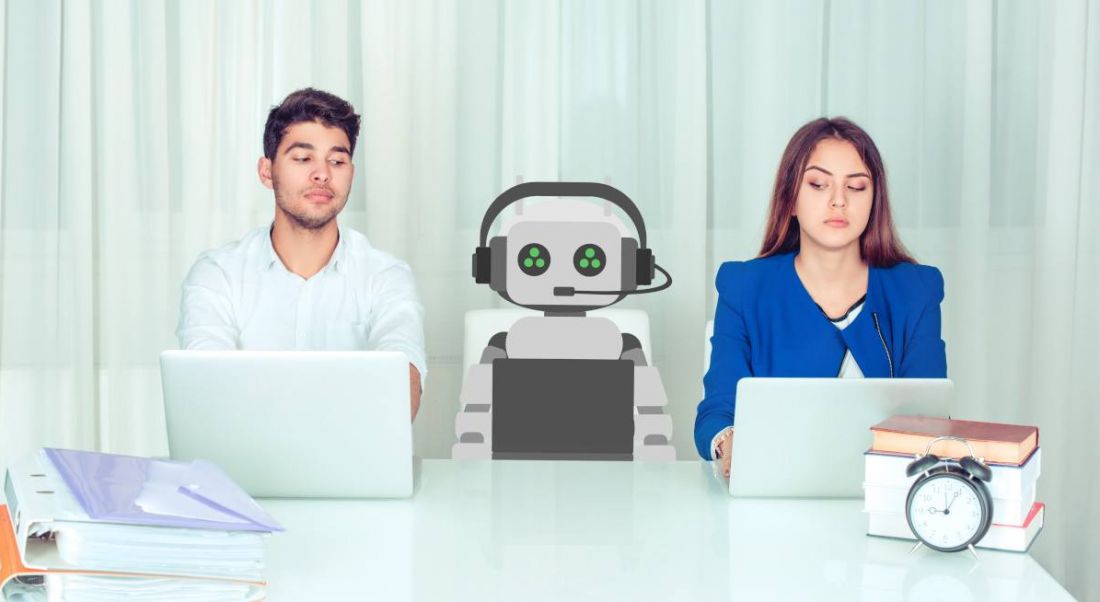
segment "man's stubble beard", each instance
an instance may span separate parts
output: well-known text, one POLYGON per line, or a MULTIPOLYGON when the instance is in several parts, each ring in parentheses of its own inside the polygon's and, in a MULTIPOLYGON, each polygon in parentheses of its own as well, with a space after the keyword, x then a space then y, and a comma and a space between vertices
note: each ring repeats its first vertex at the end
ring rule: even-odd
POLYGON ((292 208, 280 186, 279 179, 273 175, 272 182, 277 207, 286 215, 295 226, 305 230, 314 231, 322 229, 330 222, 336 218, 346 203, 346 198, 337 204, 338 199, 334 196, 329 212, 321 216, 314 216, 297 213, 292 208))

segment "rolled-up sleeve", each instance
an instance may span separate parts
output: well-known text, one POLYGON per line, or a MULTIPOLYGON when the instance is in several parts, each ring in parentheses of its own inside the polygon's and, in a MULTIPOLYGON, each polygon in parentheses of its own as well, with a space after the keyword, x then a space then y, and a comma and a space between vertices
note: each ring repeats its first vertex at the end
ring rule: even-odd
POLYGON ((423 318, 424 310, 417 294, 411 267, 402 262, 398 262, 373 276, 371 284, 372 308, 368 349, 403 352, 420 373, 422 387, 426 379, 427 365, 424 344, 423 318))
POLYGON ((202 254, 189 272, 182 286, 180 314, 176 332, 180 348, 186 350, 230 350, 238 348, 239 332, 232 307, 230 283, 225 273, 207 254, 202 254))

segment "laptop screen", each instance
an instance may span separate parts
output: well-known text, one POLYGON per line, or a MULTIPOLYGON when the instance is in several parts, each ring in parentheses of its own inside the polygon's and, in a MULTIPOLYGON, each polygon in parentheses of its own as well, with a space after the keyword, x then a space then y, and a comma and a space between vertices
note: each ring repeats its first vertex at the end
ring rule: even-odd
POLYGON ((493 362, 492 450, 494 459, 557 459, 632 460, 634 421, 633 413, 634 379, 634 363, 628 360, 521 359, 498 359, 493 362))

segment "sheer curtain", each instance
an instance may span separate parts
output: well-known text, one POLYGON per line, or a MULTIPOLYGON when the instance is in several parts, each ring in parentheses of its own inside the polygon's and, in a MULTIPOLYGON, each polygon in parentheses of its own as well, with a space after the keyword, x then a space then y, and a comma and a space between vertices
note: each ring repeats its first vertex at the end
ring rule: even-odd
POLYGON ((1099 563, 1100 514, 1091 508, 1100 486, 1088 476, 1100 458, 1092 440, 1100 424, 1094 402, 1100 387, 1100 254, 1096 167, 1100 149, 1100 1, 866 3, 852 0, 762 2, 392 1, 0 1, 0 142, 0 464, 38 445, 63 445, 147 454, 166 452, 157 355, 173 346, 180 280, 197 255, 272 219, 272 198, 254 176, 266 111, 290 91, 310 84, 347 97, 364 115, 355 187, 341 221, 412 264, 425 305, 431 374, 415 434, 419 455, 448 456, 461 378, 463 313, 504 303, 469 277, 469 259, 483 211, 516 178, 608 180, 640 204, 658 261, 676 278, 671 290, 624 301, 651 314, 653 352, 670 397, 680 459, 694 458, 690 435, 702 370, 703 327, 714 308, 713 276, 721 260, 752 257, 757 250, 775 167, 787 139, 800 124, 819 115, 847 115, 870 130, 885 157, 902 238, 920 261, 941 267, 947 282, 944 327, 951 376, 958 385, 960 417, 1033 423, 1041 427, 1045 466, 1038 495, 1050 506, 1047 528, 1032 553, 1078 597, 1100 599, 1100 577, 1086 569, 1099 563))
POLYGON ((1097 167, 1100 163, 1100 2, 958 2, 881 3, 835 0, 830 2, 710 3, 710 200, 711 268, 724 259, 752 256, 758 248, 772 178, 785 142, 800 124, 819 115, 846 115, 865 127, 877 141, 887 165, 894 212, 904 242, 921 262, 939 266, 945 275, 944 330, 950 375, 957 387, 956 417, 1039 425, 1045 461, 1037 492, 1050 508, 1045 530, 1031 552, 1077 597, 1100 600, 1100 577, 1090 568, 1100 564, 1095 538, 1100 536, 1100 514, 1094 508, 1100 489, 1091 475, 1100 458, 1094 443, 1100 424, 1097 402, 1100 390, 1100 247, 1094 235, 1100 228, 1097 167))

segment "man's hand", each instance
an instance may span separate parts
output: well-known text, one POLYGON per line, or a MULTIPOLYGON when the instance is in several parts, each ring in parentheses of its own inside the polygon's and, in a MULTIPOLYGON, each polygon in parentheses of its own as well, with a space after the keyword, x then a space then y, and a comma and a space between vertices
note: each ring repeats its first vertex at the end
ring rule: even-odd
MULTIPOLYGON (((422 393, 421 382, 421 377, 419 371, 411 362, 409 365, 410 390, 411 408, 411 420, 415 420, 419 407, 422 393)), ((728 466, 727 471, 728 474, 728 466)))
POLYGON ((722 439, 719 443, 719 452, 723 474, 726 478, 730 478, 732 438, 734 433, 731 429, 729 436, 722 439))

